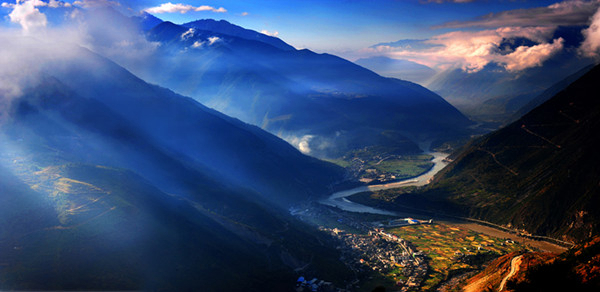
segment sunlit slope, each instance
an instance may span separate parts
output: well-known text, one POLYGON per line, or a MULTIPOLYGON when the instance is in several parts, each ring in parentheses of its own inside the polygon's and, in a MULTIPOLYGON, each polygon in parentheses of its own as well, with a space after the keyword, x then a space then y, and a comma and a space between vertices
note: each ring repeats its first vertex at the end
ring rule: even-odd
POLYGON ((209 109, 192 100, 144 82, 113 63, 85 51, 66 60, 44 63, 40 74, 22 89, 22 94, 12 96, 0 123, 0 249, 0 289, 102 289, 230 290, 261 290, 267 284, 279 291, 295 280, 294 269, 300 268, 323 278, 341 281, 347 275, 336 254, 319 235, 289 216, 283 207, 292 202, 319 195, 344 175, 339 168, 303 155, 286 143, 263 131, 209 109))
POLYGON ((595 237, 590 240, 573 248, 562 254, 558 255, 547 253, 532 252, 524 253, 512 253, 492 261, 485 270, 458 285, 454 289, 461 287, 465 291, 485 291, 491 289, 495 289, 503 291, 597 291, 600 287, 600 273, 598 273, 598 264, 600 260, 600 238, 595 237))
POLYGON ((510 125, 473 142, 445 169, 438 175, 429 189, 429 198, 439 199, 459 208, 467 215, 535 233, 563 237, 570 239, 585 239, 598 232, 598 224, 600 217, 598 196, 600 189, 597 163, 600 158, 597 150, 600 145, 600 101, 597 96, 600 67, 595 68, 548 101, 510 125))
MULTIPOLYGON (((65 63, 49 65, 48 75, 55 76, 76 94, 107 107, 120 119, 137 129, 131 130, 143 140, 150 139, 155 147, 165 151, 190 165, 199 164, 206 169, 205 174, 217 177, 225 184, 243 185, 254 189, 267 196, 267 200, 280 204, 287 204, 328 193, 330 185, 342 181, 344 173, 342 169, 335 166, 304 155, 282 140, 260 129, 206 107, 192 99, 175 94, 169 90, 148 84, 117 65, 92 53, 81 51, 82 59, 71 60, 65 63)), ((95 126, 111 121, 103 117, 88 121, 95 126)), ((125 139, 138 139, 131 135, 124 133, 125 139)))
MULTIPOLYGON (((258 267, 262 259, 252 255, 252 247, 244 247, 244 242, 214 222, 199 214, 187 219, 184 213, 192 211, 185 204, 167 200, 167 196, 131 173, 99 167, 69 164, 56 167, 48 167, 27 176, 35 191, 22 186, 20 190, 11 189, 1 195, 7 200, 3 206, 14 211, 2 225, 9 231, 2 234, 2 257, 3 267, 0 271, 3 289, 144 289, 208 288, 227 287, 227 282, 216 284, 209 277, 223 278, 227 274, 239 281, 248 281, 251 277, 234 268, 241 261, 249 261, 258 267), (33 199, 39 207, 35 212, 28 212, 30 204, 24 201, 33 199), (33 217, 45 215, 48 220, 38 221, 33 217), (209 266, 205 262, 216 263, 209 266)), ((9 183, 3 179, 2 184, 9 183)))

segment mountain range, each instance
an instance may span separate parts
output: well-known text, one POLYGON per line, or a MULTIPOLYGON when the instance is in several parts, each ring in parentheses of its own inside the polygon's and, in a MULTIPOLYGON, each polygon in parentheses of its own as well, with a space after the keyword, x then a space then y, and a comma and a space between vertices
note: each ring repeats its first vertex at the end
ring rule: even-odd
MULTIPOLYGON (((439 95, 416 83, 378 75, 371 70, 389 70, 390 75, 422 82, 433 75, 430 68, 398 60, 371 58, 352 63, 337 56, 296 49, 279 39, 220 20, 200 20, 179 25, 146 14, 128 18, 111 9, 101 10, 124 28, 138 30, 155 49, 130 71, 94 50, 69 44, 7 34, 1 36, 0 83, 0 290, 94 290, 289 291, 299 275, 317 277, 343 286, 358 276, 340 260, 339 242, 290 215, 290 206, 311 204, 345 185, 355 185, 344 168, 315 158, 336 158, 354 150, 378 146, 395 154, 415 154, 430 150, 418 148, 420 143, 433 141, 432 147, 470 137, 474 123, 439 95)), ((433 76, 432 88, 478 121, 500 124, 516 120, 501 129, 473 139, 450 157, 453 161, 426 186, 396 197, 391 206, 483 220, 514 230, 574 242, 584 242, 584 246, 559 257, 543 254, 526 256, 524 261, 534 263, 524 278, 514 278, 506 287, 520 292, 544 287, 544 275, 566 274, 580 287, 597 286, 598 270, 598 236, 600 182, 596 172, 599 155, 600 102, 596 97, 600 68, 577 56, 574 49, 580 42, 580 30, 560 28, 556 35, 564 38, 567 49, 540 66, 516 76, 493 63, 477 73, 449 71, 433 76)), ((519 254, 511 254, 491 263, 488 269, 465 283, 480 281, 494 288, 519 254)), ((410 40, 387 45, 402 46, 420 42, 410 40)))
MULTIPOLYGON (((118 65, 85 49, 70 46, 66 56, 38 54, 36 76, 30 75, 17 96, 2 96, 9 102, 0 122, 0 187, 2 191, 0 225, 0 281, 2 289, 28 289, 85 290, 89 289, 208 290, 263 290, 265 284, 274 289, 286 289, 294 279, 294 268, 339 282, 349 275, 324 237, 290 217, 286 210, 289 204, 325 194, 332 185, 343 180, 345 172, 338 167, 304 155, 282 140, 260 129, 212 110, 191 99, 145 82, 118 65)), ((10 43, 27 43, 32 48, 48 48, 32 38, 24 38, 10 43)))
POLYGON ((256 37, 257 33, 242 29, 225 21, 200 20, 179 25, 164 21, 147 32, 147 37, 150 41, 161 44, 156 53, 144 67, 136 71, 145 79, 192 97, 206 105, 243 121, 260 127, 290 142, 305 153, 319 157, 340 157, 347 151, 378 144, 401 145, 400 153, 419 153, 417 143, 423 140, 437 140, 436 144, 468 135, 468 126, 472 124, 466 117, 440 97, 422 86, 409 82, 380 76, 347 60, 328 54, 318 54, 306 49, 297 50, 272 37, 256 37), (390 134, 400 138, 402 143, 388 142, 390 134))
POLYGON ((599 214, 597 209, 599 186, 595 162, 599 159, 596 149, 600 142, 596 134, 600 125, 600 104, 595 94, 600 76, 600 67, 596 66, 561 92, 508 126, 472 141, 454 155, 454 161, 436 175, 432 183, 418 194, 400 196, 395 204, 418 206, 447 213, 488 221, 527 233, 549 236, 569 241, 582 241, 598 233, 599 214))

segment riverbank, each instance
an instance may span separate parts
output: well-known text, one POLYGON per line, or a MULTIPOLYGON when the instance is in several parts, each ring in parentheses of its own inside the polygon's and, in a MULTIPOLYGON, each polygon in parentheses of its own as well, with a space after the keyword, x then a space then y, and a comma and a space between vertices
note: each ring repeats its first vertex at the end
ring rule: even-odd
POLYGON ((350 201, 346 198, 355 194, 365 192, 369 192, 396 188, 414 186, 423 186, 429 183, 435 174, 445 167, 447 164, 446 159, 449 154, 438 152, 427 152, 426 154, 432 155, 434 166, 426 172, 416 177, 402 180, 397 182, 373 185, 366 185, 357 187, 347 190, 339 191, 334 193, 327 198, 319 201, 319 203, 330 206, 339 208, 346 211, 364 213, 369 213, 383 215, 398 215, 398 213, 386 210, 379 209, 367 206, 350 201))
MULTIPOLYGON (((350 212, 367 213, 403 217, 407 216, 405 212, 396 212, 373 207, 362 204, 349 200, 349 197, 360 193, 371 192, 404 187, 419 186, 427 185, 436 174, 447 165, 447 158, 449 154, 438 152, 427 152, 434 157, 431 161, 435 164, 430 170, 417 177, 403 180, 397 182, 382 184, 361 186, 346 190, 335 192, 327 198, 318 202, 322 204, 350 212)), ((495 228, 493 223, 481 224, 467 218, 440 216, 417 210, 411 210, 411 213, 423 216, 423 218, 428 219, 432 218, 450 224, 456 224, 464 227, 470 230, 496 237, 505 238, 524 243, 543 251, 557 253, 561 253, 569 248, 547 241, 542 238, 537 239, 524 237, 504 228, 495 228)))

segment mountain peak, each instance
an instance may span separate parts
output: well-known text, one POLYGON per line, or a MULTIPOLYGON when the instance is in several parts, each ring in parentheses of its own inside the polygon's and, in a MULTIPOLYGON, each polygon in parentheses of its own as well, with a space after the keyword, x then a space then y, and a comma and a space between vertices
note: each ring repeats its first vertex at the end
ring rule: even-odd
POLYGON ((244 39, 262 42, 284 51, 293 51, 296 49, 280 39, 275 37, 266 35, 253 30, 243 28, 243 27, 233 24, 225 20, 203 19, 202 19, 182 24, 183 27, 192 28, 236 37, 244 39))

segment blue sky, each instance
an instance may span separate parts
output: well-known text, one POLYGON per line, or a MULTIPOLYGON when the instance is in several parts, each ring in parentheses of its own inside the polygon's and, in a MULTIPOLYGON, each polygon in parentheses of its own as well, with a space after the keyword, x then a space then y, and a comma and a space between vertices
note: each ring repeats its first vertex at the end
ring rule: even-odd
MULTIPOLYGON (((316 51, 340 52, 358 49, 379 43, 412 38, 424 39, 445 31, 443 29, 432 29, 432 27, 453 21, 463 21, 475 18, 486 14, 521 8, 528 8, 548 5, 558 1, 493 0, 479 1, 467 1, 467 3, 456 3, 449 1, 410 0, 406 1, 394 0, 285 0, 254 0, 250 1, 230 0, 209 0, 203 1, 175 0, 171 1, 157 0, 143 1, 95 0, 74 1, 68 0, 67 3, 79 2, 98 3, 119 2, 121 7, 127 7, 135 12, 167 3, 189 5, 194 7, 209 6, 217 9, 222 7, 227 12, 199 11, 189 11, 185 13, 153 13, 159 18, 177 23, 181 23, 205 18, 224 19, 247 28, 275 34, 297 48, 309 48, 316 51)), ((16 3, 12 0, 1 2, 16 3)), ((4 13, 8 12, 9 8, 4 8, 4 13)))
POLYGON ((384 56, 412 61, 440 70, 456 67, 475 73, 491 61, 500 64, 508 70, 518 71, 533 66, 538 66, 553 55, 564 49, 564 39, 554 37, 553 33, 559 25, 591 27, 584 32, 586 41, 582 48, 582 54, 595 57, 600 56, 600 0, 534 0, 380 0, 376 1, 358 0, 331 0, 327 1, 305 0, 280 1, 276 0, 241 1, 237 0, 203 0, 197 1, 181 0, 167 1, 161 0, 139 1, 104 0, 35 0, 1 1, 0 11, 5 24, 14 27, 20 26, 25 30, 47 25, 43 13, 50 15, 50 7, 70 6, 84 9, 89 7, 110 5, 128 14, 135 14, 147 11, 162 19, 179 24, 204 18, 224 19, 232 23, 267 34, 275 35, 296 48, 306 48, 321 53, 332 53, 353 61, 359 58, 374 56, 384 56), (498 48, 502 41, 510 38, 528 38, 536 44, 517 48, 511 52, 500 54, 498 48), (388 43, 407 39, 423 40, 421 46, 405 47, 394 46, 388 43))
MULTIPOLYGON (((271 0, 249 1, 222 1, 175 1, 171 3, 189 4, 195 7, 206 5, 218 8, 222 7, 228 11, 221 13, 208 11, 179 13, 155 13, 162 19, 178 23, 204 18, 224 19, 236 24, 259 31, 265 30, 271 33, 277 32, 279 37, 298 48, 308 48, 318 51, 332 51, 337 52, 358 49, 379 43, 412 38, 427 38, 445 31, 444 29, 433 29, 431 27, 453 21, 462 21, 472 19, 490 13, 522 8, 545 6, 557 1, 474 1, 466 3, 431 3, 420 0, 401 1, 387 0, 372 1, 342 0, 325 1, 305 0, 281 1, 271 0)), ((135 3, 129 2, 136 10, 158 6, 169 1, 139 1, 135 3)))

